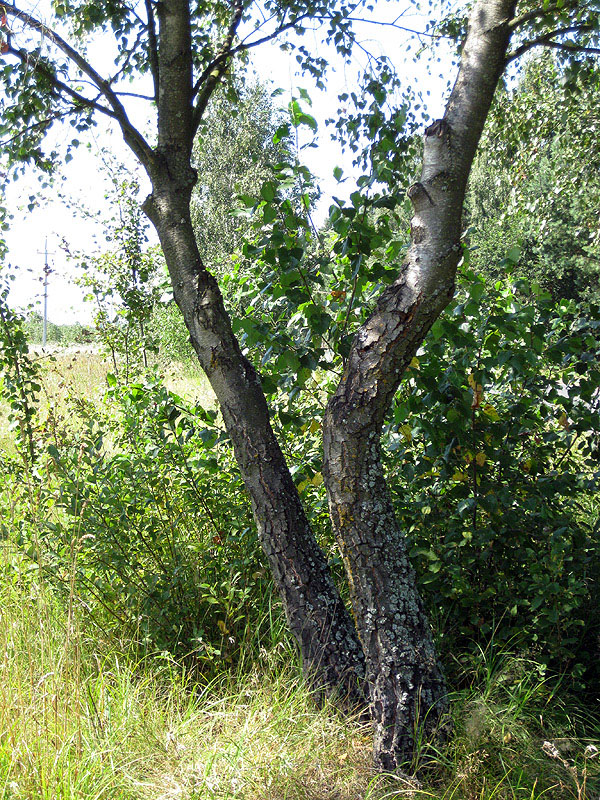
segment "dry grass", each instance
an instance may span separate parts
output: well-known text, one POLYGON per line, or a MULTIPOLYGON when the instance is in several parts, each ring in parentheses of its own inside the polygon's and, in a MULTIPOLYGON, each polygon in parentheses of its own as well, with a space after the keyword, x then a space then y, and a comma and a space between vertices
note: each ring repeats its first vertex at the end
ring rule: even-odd
MULTIPOLYGON (((96 350, 70 347, 55 351, 51 354, 38 356, 43 367, 44 398, 45 402, 59 407, 66 402, 69 397, 85 397, 96 402, 101 402, 106 388, 106 376, 115 371, 111 358, 96 350)), ((175 362, 161 370, 167 388, 189 401, 210 406, 214 405, 214 395, 206 378, 199 368, 194 366, 188 367, 175 362)))
MULTIPOLYGON (((42 422, 50 414, 61 415, 61 421, 69 426, 69 407, 74 400, 83 399, 101 407, 107 386, 106 381, 107 375, 115 370, 111 358, 99 351, 97 347, 57 347, 43 352, 34 350, 32 355, 40 363, 42 392, 38 398, 42 422)), ((187 366, 175 362, 161 369, 166 387, 189 402, 199 404, 206 408, 215 406, 215 398, 209 383, 198 366, 187 366)), ((9 425, 7 404, 0 399, 0 448, 14 453, 14 437, 9 425)))

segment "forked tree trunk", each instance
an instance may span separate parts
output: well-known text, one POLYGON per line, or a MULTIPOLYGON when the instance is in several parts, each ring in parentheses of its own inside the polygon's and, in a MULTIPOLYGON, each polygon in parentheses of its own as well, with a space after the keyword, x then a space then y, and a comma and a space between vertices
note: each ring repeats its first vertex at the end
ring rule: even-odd
POLYGON ((422 178, 408 190, 415 211, 411 226, 412 244, 395 283, 383 292, 374 312, 355 337, 342 381, 328 405, 324 426, 324 474, 333 525, 339 541, 350 583, 353 610, 366 660, 366 673, 375 730, 374 749, 376 762, 382 769, 394 769, 411 758, 419 728, 431 735, 447 709, 446 688, 429 627, 409 563, 405 535, 398 527, 381 463, 380 442, 382 425, 401 377, 430 328, 453 295, 455 274, 460 255, 461 215, 469 171, 497 83, 504 67, 514 0, 489 0, 477 3, 472 12, 458 77, 443 119, 435 121, 425 132, 422 178))
POLYGON ((411 224, 413 244, 396 282, 384 292, 375 311, 355 339, 342 382, 327 408, 324 436, 326 481, 332 518, 347 568, 357 631, 333 583, 324 555, 317 545, 269 421, 268 410, 257 373, 241 352, 215 280, 202 265, 191 225, 189 207, 195 176, 190 167, 192 135, 188 0, 167 0, 159 6, 160 40, 159 143, 145 164, 154 188, 144 207, 159 236, 178 302, 196 352, 216 394, 252 504, 260 538, 281 596, 291 629, 300 645, 307 675, 315 687, 340 690, 354 702, 360 702, 365 659, 375 733, 375 759, 380 768, 394 769, 412 756, 417 726, 433 731, 446 707, 446 688, 408 558, 405 540, 396 522, 379 455, 381 426, 403 372, 431 325, 451 298, 460 250, 460 219, 467 177, 505 57, 514 0, 480 0, 473 11, 458 78, 444 118, 427 128, 422 179, 408 191, 416 213, 411 224))
MULTIPOLYGON (((210 97, 242 44, 236 43, 237 30, 249 6, 241 0, 233 2, 223 41, 204 71, 194 77, 191 4, 188 0, 146 2, 147 26, 139 16, 137 22, 147 29, 148 65, 152 73, 158 121, 158 142, 154 148, 131 123, 122 104, 115 77, 105 80, 76 50, 43 23, 9 3, 4 10, 49 41, 98 91, 97 97, 81 95, 62 72, 6 42, 6 48, 60 97, 74 103, 74 111, 100 111, 119 123, 124 140, 147 171, 153 191, 143 206, 159 235, 178 304, 183 313, 196 352, 216 394, 252 504, 260 538, 281 595, 291 629, 299 642, 308 679, 319 689, 339 691, 360 704, 365 666, 375 730, 375 760, 384 769, 396 768, 412 756, 418 726, 433 731, 447 706, 444 681, 407 555, 406 540, 397 523, 382 468, 380 446, 382 424, 403 373, 432 324, 451 298, 460 250, 461 215, 467 179, 498 80, 504 68, 515 0, 475 0, 457 78, 444 117, 426 129, 422 177, 408 192, 414 208, 411 247, 396 282, 383 293, 374 312, 355 337, 342 382, 327 407, 324 432, 324 470, 332 520, 346 563, 356 626, 343 605, 323 555, 314 538, 281 451, 270 427, 268 410, 257 373, 239 349, 216 282, 201 263, 190 219, 190 197, 197 177, 191 167, 192 142, 210 97)), ((302 22, 309 12, 300 5, 282 15, 279 28, 268 39, 302 22)), ((542 20, 546 3, 521 14, 521 22, 542 20)), ((550 4, 547 11, 577 11, 578 3, 550 4)), ((560 29, 534 40, 556 45, 560 29)), ((563 33, 589 29, 586 16, 581 24, 563 29, 563 33)))
POLYGON ((325 557, 315 539, 283 455, 271 428, 268 409, 257 372, 240 351, 214 277, 202 266, 189 215, 189 194, 193 177, 187 190, 179 183, 170 182, 166 171, 155 180, 155 190, 145 205, 146 212, 156 227, 172 279, 176 301, 182 312, 200 363, 215 392, 245 485, 250 497, 262 547, 266 555, 292 631, 300 647, 305 674, 316 691, 336 694, 352 706, 364 706, 364 658, 353 622, 335 586, 325 557))

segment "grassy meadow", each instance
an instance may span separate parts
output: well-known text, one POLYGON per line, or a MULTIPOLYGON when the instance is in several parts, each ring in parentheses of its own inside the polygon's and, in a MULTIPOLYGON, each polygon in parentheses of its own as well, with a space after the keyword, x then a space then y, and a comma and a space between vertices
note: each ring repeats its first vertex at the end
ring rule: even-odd
MULTIPOLYGON (((55 345, 44 350, 40 346, 33 348, 34 357, 41 366, 43 380, 40 401, 42 416, 52 410, 64 414, 69 413, 69 403, 83 397, 101 406, 106 388, 106 376, 114 370, 113 360, 96 346, 76 345, 63 348, 55 345)), ((175 363, 162 370, 166 387, 192 402, 196 402, 208 406, 214 405, 214 396, 206 378, 199 368, 175 363)), ((0 446, 10 451, 14 450, 14 440, 8 421, 6 403, 0 399, 0 446)))
MULTIPOLYGON (((5 523, 0 544, 0 800, 402 800, 569 800, 596 800, 600 795, 600 721, 594 710, 568 694, 560 677, 549 677, 535 660, 491 643, 468 666, 457 669, 452 708, 454 736, 443 750, 422 744, 405 775, 376 775, 371 768, 369 728, 327 704, 319 708, 304 685, 294 648, 287 636, 276 600, 269 594, 252 626, 268 633, 248 638, 234 661, 215 650, 210 670, 199 670, 165 650, 141 649, 130 635, 118 635, 118 627, 103 627, 89 616, 80 583, 79 544, 63 555, 60 592, 40 567, 35 546, 24 544, 17 531, 48 513, 32 487, 6 482, 1 503, 5 523)), ((84 399, 101 409, 111 363, 99 353, 67 351, 43 358, 42 417, 54 413, 77 427, 76 404, 84 399)), ((185 400, 211 407, 214 401, 202 375, 177 365, 165 374, 166 385, 185 400)), ((15 450, 3 409, 0 443, 9 454, 15 450)), ((220 625, 224 636, 233 630, 235 609, 229 608, 220 625)), ((87 519, 81 511, 77 543, 85 539, 87 519)), ((216 599, 215 614, 222 613, 216 599)))

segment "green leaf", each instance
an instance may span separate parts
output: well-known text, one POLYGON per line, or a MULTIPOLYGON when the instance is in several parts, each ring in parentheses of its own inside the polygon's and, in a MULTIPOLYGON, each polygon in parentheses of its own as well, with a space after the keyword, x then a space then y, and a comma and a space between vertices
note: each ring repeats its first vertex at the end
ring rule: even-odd
POLYGON ((290 126, 287 124, 283 124, 278 127, 273 136, 272 140, 274 144, 278 144, 283 140, 289 137, 290 133, 290 126))
POLYGON ((261 195, 263 199, 267 202, 271 202, 275 199, 277 186, 273 181, 268 181, 263 183, 261 187, 261 195))
POLYGON ((515 264, 520 260, 522 250, 520 246, 514 244, 507 252, 506 256, 508 260, 515 264))

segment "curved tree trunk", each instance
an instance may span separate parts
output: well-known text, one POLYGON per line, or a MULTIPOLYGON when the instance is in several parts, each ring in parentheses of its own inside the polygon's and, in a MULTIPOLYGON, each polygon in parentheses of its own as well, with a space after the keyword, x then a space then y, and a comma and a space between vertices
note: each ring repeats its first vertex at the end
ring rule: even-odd
POLYGON ((432 734, 447 708, 446 687, 408 557, 405 536, 398 526, 381 464, 380 441, 383 422, 402 375, 431 326, 453 295, 455 274, 460 255, 461 216, 468 174, 498 80, 504 67, 514 0, 481 0, 472 11, 458 77, 444 116, 426 129, 421 179, 408 191, 414 210, 411 228, 412 243, 397 280, 382 295, 374 312, 355 337, 342 381, 328 405, 324 426, 325 480, 333 525, 342 551, 350 583, 354 615, 366 659, 366 674, 375 731, 374 746, 376 764, 382 769, 394 769, 411 758, 419 725, 432 734))
POLYGON ((194 178, 190 173, 187 185, 169 180, 170 168, 153 177, 155 190, 145 204, 145 210, 157 230, 173 283, 175 298, 183 314, 195 351, 217 397, 243 479, 250 497, 262 547, 267 557, 284 606, 290 628, 300 646, 305 674, 315 690, 343 695, 352 706, 363 705, 364 658, 353 622, 335 586, 326 560, 314 537, 283 455, 271 428, 268 409, 258 374, 241 352, 214 277, 202 265, 192 228, 189 211, 189 195, 194 178))

